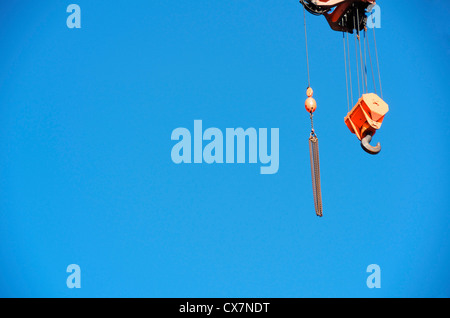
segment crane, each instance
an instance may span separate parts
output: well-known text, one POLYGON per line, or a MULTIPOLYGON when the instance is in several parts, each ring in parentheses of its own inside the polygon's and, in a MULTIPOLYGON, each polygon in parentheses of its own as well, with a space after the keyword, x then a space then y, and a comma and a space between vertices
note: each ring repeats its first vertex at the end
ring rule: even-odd
POLYGON ((375 29, 373 29, 373 36, 375 44, 376 61, 381 97, 377 95, 377 87, 369 42, 367 38, 367 25, 368 15, 373 9, 376 4, 376 0, 299 0, 304 9, 304 16, 306 51, 308 77, 307 98, 305 102, 305 108, 310 115, 311 123, 311 131, 309 142, 314 200, 317 216, 323 217, 322 196, 320 182, 320 169, 318 139, 313 122, 313 115, 317 108, 317 104, 314 98, 311 86, 306 23, 306 11, 316 16, 324 16, 332 30, 342 32, 343 36, 348 112, 344 119, 345 123, 349 129, 361 142, 361 146, 364 151, 372 155, 380 154, 381 148, 380 142, 375 147, 370 144, 375 133, 380 129, 384 119, 389 110, 389 106, 383 99, 378 53, 376 45, 375 29), (352 74, 356 72, 352 68, 349 39, 349 34, 355 34, 355 60, 353 64, 356 68, 359 97, 354 105, 353 100, 353 87, 352 74), (369 59, 373 82, 373 92, 369 91, 369 80, 367 57, 369 59), (353 107, 350 111, 350 103, 353 107))

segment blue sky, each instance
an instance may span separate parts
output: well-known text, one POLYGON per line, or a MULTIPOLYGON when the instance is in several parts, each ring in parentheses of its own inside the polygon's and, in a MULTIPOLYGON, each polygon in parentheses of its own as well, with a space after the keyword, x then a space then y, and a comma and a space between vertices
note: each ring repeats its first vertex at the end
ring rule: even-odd
POLYGON ((342 35, 330 30, 323 17, 307 16, 312 86, 319 106, 314 121, 320 142, 324 219, 316 218, 312 196, 308 146, 309 118, 303 107, 307 85, 302 10, 297 1, 203 1, 76 1, 82 11, 82 29, 74 30, 66 27, 68 1, 13 1, 0 3, 0 297, 42 297, 450 297, 449 197, 449 79, 450 29, 444 22, 450 10, 447 1, 432 1, 432 5, 423 6, 423 1, 378 1, 382 9, 382 27, 377 33, 384 97, 391 109, 375 138, 384 147, 379 157, 365 154, 342 120, 347 112, 342 35), (276 175, 260 175, 260 164, 176 165, 171 161, 171 132, 180 126, 192 130, 195 119, 202 119, 204 128, 280 128, 280 168, 276 175), (82 289, 71 290, 66 287, 66 266, 75 263, 82 269, 82 289), (366 287, 366 267, 371 264, 381 265, 382 289, 373 290, 366 287))

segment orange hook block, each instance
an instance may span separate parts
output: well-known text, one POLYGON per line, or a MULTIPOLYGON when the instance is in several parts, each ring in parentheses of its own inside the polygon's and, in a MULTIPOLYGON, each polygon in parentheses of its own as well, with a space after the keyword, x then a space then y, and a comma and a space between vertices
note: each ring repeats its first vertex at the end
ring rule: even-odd
POLYGON ((366 139, 370 142, 371 138, 379 128, 380 129, 385 116, 389 110, 388 104, 383 101, 379 96, 373 93, 369 93, 362 96, 352 110, 347 115, 345 118, 345 122, 351 132, 355 134, 363 143, 362 144, 364 150, 372 154, 378 153, 381 149, 381 148, 378 144, 377 149, 373 148, 373 153, 366 148, 366 139))

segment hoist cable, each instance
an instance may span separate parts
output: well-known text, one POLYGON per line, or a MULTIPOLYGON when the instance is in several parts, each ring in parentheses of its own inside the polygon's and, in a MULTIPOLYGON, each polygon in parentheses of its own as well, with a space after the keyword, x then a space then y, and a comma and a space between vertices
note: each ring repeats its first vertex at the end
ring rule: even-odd
POLYGON ((347 47, 348 63, 349 77, 350 83, 351 103, 352 107, 354 105, 353 94, 353 89, 352 74, 351 61, 350 54, 349 37, 347 33, 346 36, 347 47))
POLYGON ((345 32, 343 32, 343 37, 344 55, 345 72, 346 84, 347 101, 348 107, 348 111, 350 111, 350 107, 349 90, 348 77, 347 60, 347 56, 345 38, 345 32))
POLYGON ((357 29, 357 35, 359 47, 359 53, 360 53, 359 57, 359 61, 361 69, 361 70, 362 90, 364 95, 364 90, 365 86, 364 82, 365 82, 364 72, 363 63, 361 46, 360 31, 359 29, 360 25, 359 15, 359 11, 358 9, 356 10, 357 14, 357 24, 358 22, 357 29))
POLYGON ((368 51, 369 59, 371 70, 372 77, 374 89, 375 90, 375 94, 377 94, 377 90, 375 76, 371 55, 371 52, 369 42, 370 42, 368 38, 367 41, 367 49, 368 51))
MULTIPOLYGON (((356 65, 357 74, 358 92, 358 99, 360 95, 361 97, 360 77, 359 76, 359 61, 357 45, 357 37, 358 31, 357 31, 354 38, 355 40, 355 47, 356 65)), ((356 22, 355 17, 353 17, 354 25, 356 25, 356 22)))
POLYGON ((307 32, 306 19, 306 11, 304 6, 303 6, 304 24, 305 35, 306 53, 307 67, 308 83, 308 87, 311 87, 310 82, 310 72, 309 61, 308 44, 307 32))
POLYGON ((366 93, 368 93, 368 82, 367 65, 367 54, 366 43, 367 41, 366 36, 366 32, 364 29, 364 71, 365 77, 366 93))
MULTIPOLYGON (((316 214, 321 217, 323 216, 322 197, 321 191, 320 172, 319 155, 318 142, 318 138, 314 130, 313 115, 313 111, 310 112, 311 127, 311 131, 309 141, 310 156, 311 166, 312 182, 313 190, 314 202, 316 214)), ((307 63, 308 85, 308 92, 311 86, 310 77, 309 57, 308 48, 307 30, 306 21, 306 14, 305 5, 303 5, 304 26, 305 32, 306 58, 307 63)), ((311 95, 307 95, 311 98, 312 94, 311 90, 311 95)))
POLYGON ((383 98, 383 95, 382 84, 380 70, 378 54, 376 38, 375 30, 375 26, 373 29, 374 40, 375 46, 376 57, 378 73, 380 89, 381 94, 381 98, 383 98))

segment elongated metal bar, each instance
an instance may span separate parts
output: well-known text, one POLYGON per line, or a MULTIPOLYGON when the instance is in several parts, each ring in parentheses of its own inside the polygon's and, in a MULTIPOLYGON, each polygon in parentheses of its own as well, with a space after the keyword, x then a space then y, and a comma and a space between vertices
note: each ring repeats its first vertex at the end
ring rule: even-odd
POLYGON ((311 169, 313 192, 316 215, 322 218, 323 214, 323 209, 321 189, 320 173, 319 150, 318 139, 316 135, 312 134, 309 139, 309 144, 311 165, 311 169))

